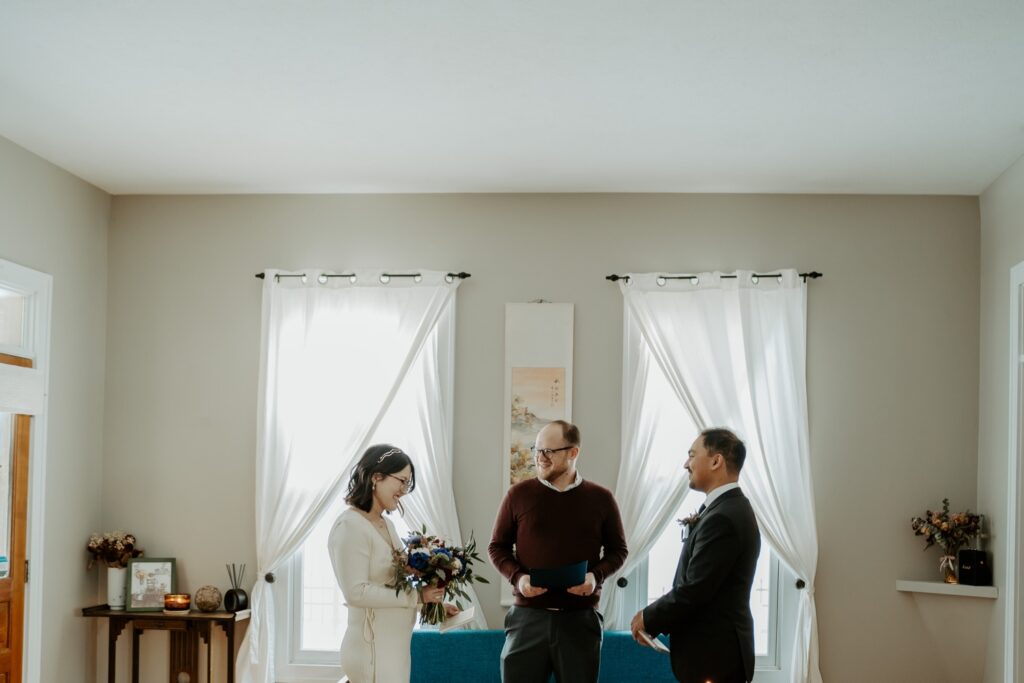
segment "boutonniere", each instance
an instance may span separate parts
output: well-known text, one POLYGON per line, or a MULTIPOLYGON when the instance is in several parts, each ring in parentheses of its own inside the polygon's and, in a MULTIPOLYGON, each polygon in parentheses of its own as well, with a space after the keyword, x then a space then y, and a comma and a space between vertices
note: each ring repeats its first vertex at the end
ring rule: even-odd
POLYGON ((676 520, 681 527, 681 537, 684 542, 699 520, 700 518, 700 514, 695 512, 689 516, 676 520))
POLYGON ((700 518, 700 514, 695 512, 687 517, 675 520, 681 526, 688 527, 692 528, 697 522, 700 518))

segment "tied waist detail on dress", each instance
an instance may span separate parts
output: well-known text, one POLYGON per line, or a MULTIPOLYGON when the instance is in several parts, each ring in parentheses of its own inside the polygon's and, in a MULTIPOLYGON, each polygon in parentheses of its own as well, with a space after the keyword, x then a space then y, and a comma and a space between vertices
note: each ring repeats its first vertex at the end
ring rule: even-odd
POLYGON ((376 639, 374 629, 374 623, 375 613, 372 608, 364 608, 363 633, 363 638, 368 643, 370 651, 370 681, 376 683, 376 660, 375 643, 376 639))

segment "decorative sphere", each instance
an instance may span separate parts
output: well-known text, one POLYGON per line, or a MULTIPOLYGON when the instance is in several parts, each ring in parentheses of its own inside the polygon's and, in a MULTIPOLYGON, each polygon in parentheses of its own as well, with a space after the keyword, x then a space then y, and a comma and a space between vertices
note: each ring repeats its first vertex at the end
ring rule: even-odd
POLYGON ((212 612, 217 610, 221 604, 222 596, 221 591, 216 587, 211 585, 207 585, 199 588, 194 595, 194 602, 196 607, 203 612, 212 612))

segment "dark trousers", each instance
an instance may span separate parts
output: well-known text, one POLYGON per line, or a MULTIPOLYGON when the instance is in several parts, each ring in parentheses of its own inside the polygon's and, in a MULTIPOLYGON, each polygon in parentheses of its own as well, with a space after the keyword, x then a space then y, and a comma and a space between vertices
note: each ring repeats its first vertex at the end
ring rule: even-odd
POLYGON ((511 607, 505 618, 505 641, 501 656, 502 683, 548 683, 550 675, 554 674, 557 683, 598 683, 601 644, 603 637, 603 617, 594 609, 555 611, 538 608, 511 607))

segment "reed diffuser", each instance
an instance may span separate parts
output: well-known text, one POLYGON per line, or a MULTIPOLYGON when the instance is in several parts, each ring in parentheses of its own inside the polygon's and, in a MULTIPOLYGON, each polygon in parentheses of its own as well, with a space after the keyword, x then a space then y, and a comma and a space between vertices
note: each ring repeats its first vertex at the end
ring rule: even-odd
POLYGON ((233 563, 225 565, 226 567, 232 588, 225 593, 224 598, 224 605, 226 610, 230 612, 236 612, 248 609, 249 605, 248 596, 245 590, 241 587, 244 577, 246 564, 236 565, 233 563))

